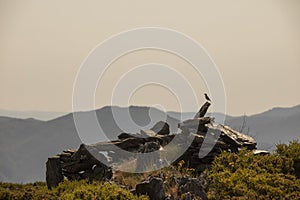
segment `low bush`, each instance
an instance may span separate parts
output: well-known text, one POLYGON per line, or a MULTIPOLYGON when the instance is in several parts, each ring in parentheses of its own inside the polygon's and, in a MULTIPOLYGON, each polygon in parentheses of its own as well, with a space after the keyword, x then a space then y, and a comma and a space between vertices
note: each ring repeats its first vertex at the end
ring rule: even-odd
POLYGON ((108 183, 94 182, 90 183, 84 180, 82 181, 75 181, 71 182, 69 181, 65 181, 55 188, 51 190, 48 190, 46 184, 41 182, 32 184, 24 184, 0 183, 0 199, 3 200, 40 200, 44 199, 45 200, 55 200, 59 199, 66 200, 85 199, 90 200, 126 200, 130 199, 137 200, 146 200, 149 198, 145 196, 137 196, 133 195, 130 191, 123 189, 113 184, 108 183))
MULTIPOLYGON (((300 142, 294 141, 289 144, 278 144, 274 154, 264 155, 254 155, 252 151, 243 149, 237 153, 223 152, 214 159, 211 169, 206 170, 208 185, 208 195, 209 199, 300 199, 300 181, 299 177, 300 147, 300 142)), ((131 199, 142 200, 149 198, 146 196, 134 196, 131 192, 111 183, 93 182, 83 181, 65 181, 52 190, 48 190, 46 184, 42 182, 38 182, 31 184, 22 184, 0 183, 0 200, 27 200, 35 199, 40 200, 65 199, 112 200, 116 199, 123 200, 131 199)), ((135 174, 120 172, 115 172, 115 182, 122 185, 126 185, 128 189, 135 188, 135 185, 145 180, 150 176, 157 176, 164 179, 164 188, 167 194, 171 195, 175 198, 180 198, 178 195, 178 185, 175 181, 186 175, 192 177, 199 178, 199 174, 196 174, 193 169, 186 168, 184 161, 180 161, 176 166, 172 166, 153 172, 141 174, 135 174)))
POLYGON ((277 145, 277 148, 274 154, 266 155, 255 155, 250 151, 244 149, 237 153, 224 152, 214 160, 211 170, 206 172, 208 173, 209 189, 208 195, 210 199, 300 199, 300 179, 297 179, 296 174, 295 163, 300 157, 300 143, 294 141, 287 145, 283 144, 277 145))

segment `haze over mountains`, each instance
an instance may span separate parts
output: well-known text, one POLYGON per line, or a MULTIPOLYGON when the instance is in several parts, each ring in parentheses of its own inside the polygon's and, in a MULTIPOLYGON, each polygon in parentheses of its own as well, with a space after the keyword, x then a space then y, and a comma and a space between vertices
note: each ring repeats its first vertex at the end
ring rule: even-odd
MULTIPOLYGON (((33 182, 38 180, 45 181, 45 163, 48 157, 52 156, 68 148, 78 148, 81 142, 75 127, 72 114, 68 114, 52 120, 44 121, 33 119, 18 119, 4 116, 0 118, 0 181, 11 182, 33 182)), ((270 110, 256 115, 235 117, 227 116, 225 124, 229 125, 239 131, 245 120, 245 126, 244 131, 254 137, 258 143, 258 148, 273 150, 276 144, 283 143, 300 138, 300 105, 289 108, 274 108, 270 110)), ((121 125, 125 126, 127 132, 139 132, 139 126, 149 129, 158 121, 163 120, 169 123, 172 132, 178 132, 177 125, 178 121, 194 117, 194 113, 185 113, 169 112, 165 113, 155 108, 133 106, 126 108, 114 107, 106 107, 96 110, 96 114, 100 124, 109 139, 115 139, 124 129, 124 127, 118 127, 114 120, 112 110, 118 117, 126 122, 128 112, 136 125, 129 123, 122 123, 121 125)), ((96 142, 104 139, 97 135, 93 138, 89 139, 96 142)), ((88 116, 89 112, 80 112, 81 116, 88 116)))
POLYGON ((39 120, 46 121, 51 120, 63 115, 67 114, 68 113, 60 112, 55 112, 37 111, 16 111, 6 110, 0 109, 0 116, 4 116, 8 117, 17 118, 23 119, 32 118, 39 120))

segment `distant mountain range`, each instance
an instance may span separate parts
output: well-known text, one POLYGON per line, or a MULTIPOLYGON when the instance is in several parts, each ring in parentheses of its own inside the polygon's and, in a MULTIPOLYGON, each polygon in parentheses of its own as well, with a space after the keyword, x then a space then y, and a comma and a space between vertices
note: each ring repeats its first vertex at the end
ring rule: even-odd
MULTIPOLYGON (((37 120, 32 118, 26 119, 20 119, 4 116, 0 118, 0 181, 11 182, 24 182, 45 181, 45 163, 48 157, 55 155, 65 149, 72 148, 78 148, 81 142, 76 130, 72 113, 51 120, 45 121, 37 120)), ((283 143, 300 138, 300 105, 290 108, 274 108, 268 111, 255 115, 234 117, 226 116, 226 124, 239 131, 243 127, 244 132, 254 137, 258 143, 258 148, 273 150, 276 144, 283 143)), ((187 113, 169 112, 166 113, 155 108, 131 106, 125 108, 109 106, 96 110, 96 114, 99 122, 108 139, 116 139, 117 135, 124 131, 114 122, 113 113, 125 122, 129 112, 131 119, 138 126, 128 123, 120 123, 125 126, 126 132, 138 133, 140 125, 145 129, 149 129, 157 122, 161 120, 168 122, 172 132, 178 132, 177 125, 181 120, 192 118, 195 114, 191 112, 187 113)), ((97 136, 89 139, 96 142, 104 139, 97 136)), ((89 112, 80 112, 79 116, 88 116, 89 112)))
POLYGON ((8 117, 17 118, 23 119, 32 118, 39 120, 46 121, 51 120, 63 115, 68 114, 64 112, 56 112, 38 111, 15 111, 0 109, 0 116, 4 116, 8 117))
MULTIPOLYGON (((288 108, 281 108, 277 107, 262 113, 249 116, 245 116, 246 126, 246 132, 249 127, 249 134, 254 137, 258 144, 258 148, 269 150, 274 150, 276 144, 283 143, 287 143, 292 140, 300 140, 300 105, 294 107, 288 108)), ((227 117, 227 118, 225 123, 238 130, 244 120, 244 115, 239 117, 227 117)))

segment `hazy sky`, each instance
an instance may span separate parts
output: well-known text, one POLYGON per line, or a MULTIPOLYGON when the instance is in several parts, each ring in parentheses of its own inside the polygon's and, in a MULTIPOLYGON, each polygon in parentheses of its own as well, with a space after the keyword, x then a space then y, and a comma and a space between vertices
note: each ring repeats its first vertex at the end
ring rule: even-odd
MULTIPOLYGON (((203 45, 218 66, 224 82, 227 96, 227 112, 232 115, 237 115, 258 113, 275 106, 287 107, 300 104, 300 96, 299 84, 300 76, 300 0, 294 0, 271 1, 267 0, 227 1, 181 1, 177 3, 173 0, 157 1, 80 1, 70 0, 28 1, 0 0, 0 109, 17 110, 71 111, 73 84, 81 63, 95 46, 109 37, 120 32, 139 27, 164 27, 176 30, 190 36, 203 45)), ((118 78, 124 73, 137 65, 152 62, 167 64, 177 69, 189 79, 192 85, 199 93, 199 103, 203 102, 202 94, 207 91, 204 82, 199 80, 190 68, 189 64, 177 57, 169 53, 152 50, 145 50, 127 55, 116 61, 100 82, 96 95, 96 106, 99 107, 110 104, 111 91, 118 78)), ((132 104, 145 105, 161 104, 167 110, 178 110, 178 104, 171 93, 165 89, 154 85, 148 85, 135 92, 129 102, 132 104)))

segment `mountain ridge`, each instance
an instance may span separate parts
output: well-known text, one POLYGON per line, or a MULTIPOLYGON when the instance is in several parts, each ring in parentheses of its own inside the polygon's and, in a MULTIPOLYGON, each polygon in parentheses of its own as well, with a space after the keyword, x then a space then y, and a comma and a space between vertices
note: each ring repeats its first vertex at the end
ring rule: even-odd
MULTIPOLYGON (((72 112, 54 119, 46 121, 42 121, 34 119, 20 119, 5 117, 0 117, 0 157, 1 161, 0 166, 0 181, 19 182, 33 182, 39 180, 44 180, 45 164, 47 157, 55 155, 65 149, 70 148, 78 148, 82 142, 76 130, 72 112)), ((225 124, 239 131, 245 119, 245 133, 253 135, 258 143, 258 148, 273 150, 276 144, 280 142, 285 143, 294 139, 299 139, 300 127, 299 129, 300 113, 300 104, 293 109, 293 107, 289 108, 272 109, 256 115, 234 117, 230 116, 226 116, 225 124), (249 127, 249 132, 247 132, 247 127, 249 127)), ((170 125, 171 131, 175 132, 179 131, 177 125, 180 120, 174 117, 181 114, 174 112, 169 112, 165 113, 157 108, 133 106, 129 107, 111 107, 107 106, 96 110, 96 115, 108 138, 111 140, 115 139, 123 130, 114 121, 112 108, 121 119, 128 117, 128 112, 132 120, 138 125, 127 125, 126 120, 122 121, 121 125, 126 125, 126 131, 134 133, 139 132, 140 128, 149 129, 158 121, 167 121, 170 125), (149 118, 153 117, 153 121, 149 118)), ((187 118, 194 117, 195 113, 182 113, 182 119, 183 120, 187 118)), ((102 139, 97 136, 89 140, 94 143, 102 139)), ((81 115, 87 115, 90 111, 77 112, 81 115)))
MULTIPOLYGON (((72 114, 72 112, 68 112, 46 111, 37 111, 33 110, 33 111, 29 110, 21 111, 2 109, 0 109, 0 117, 4 117, 20 119, 28 119, 30 118, 41 121, 49 121, 62 117, 66 115, 72 114), (41 118, 40 115, 46 115, 47 117, 42 116, 41 118)), ((249 116, 253 116, 265 114, 276 111, 285 110, 285 111, 289 110, 293 111, 294 110, 300 111, 300 104, 296 105, 287 107, 277 106, 262 112, 251 114, 250 115, 246 114, 244 115, 249 116)), ((100 108, 94 109, 97 110, 108 107, 123 108, 129 108, 125 106, 118 106, 116 105, 110 106, 107 105, 100 108)), ((181 113, 184 115, 192 116, 197 112, 190 111, 186 111, 181 113)), ((235 118, 245 116, 243 115, 233 115, 225 114, 227 118, 228 117, 235 118)), ((172 115, 176 115, 180 113, 179 111, 167 111, 165 112, 172 115)), ((129 107, 144 107, 149 108, 149 106, 142 106, 130 105, 129 107)), ((81 112, 86 112, 93 111, 95 110, 85 110, 83 111, 75 111, 76 113, 81 112)), ((221 114, 223 113, 218 113, 221 114)))

